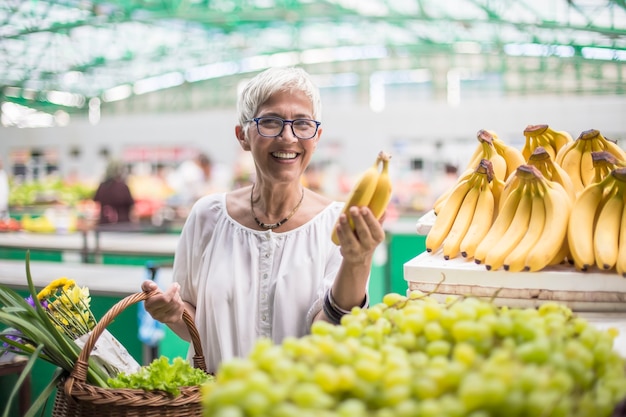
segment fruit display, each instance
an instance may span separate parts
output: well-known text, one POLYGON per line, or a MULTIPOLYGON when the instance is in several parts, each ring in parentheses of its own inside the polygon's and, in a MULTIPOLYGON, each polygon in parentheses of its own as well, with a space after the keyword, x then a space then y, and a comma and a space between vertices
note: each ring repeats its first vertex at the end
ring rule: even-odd
POLYGON ((21 227, 21 222, 15 219, 9 218, 7 219, 0 219, 0 232, 13 232, 21 230, 22 226, 21 227))
POLYGON ((606 151, 612 154, 620 161, 626 161, 626 152, 620 148, 617 144, 605 138, 598 130, 591 129, 581 133, 579 137, 574 141, 569 143, 561 148, 555 158, 556 163, 563 167, 570 177, 578 194, 587 186, 595 181, 595 172, 592 154, 594 152, 606 151))
POLYGON ((448 250, 460 237, 474 242, 467 251, 459 250, 462 256, 493 271, 501 269, 513 272, 527 271, 534 272, 559 264, 573 265, 576 270, 585 271, 595 268, 601 271, 614 271, 626 277, 626 192, 626 152, 595 129, 583 131, 574 141, 567 132, 554 130, 547 125, 530 125, 524 131, 526 141, 521 153, 524 157, 493 158, 502 142, 494 133, 481 130, 478 134, 479 145, 469 164, 478 164, 476 157, 492 158, 493 172, 489 188, 493 194, 492 208, 479 207, 474 200, 481 188, 475 178, 478 174, 478 167, 461 175, 455 186, 443 193, 433 206, 434 219, 426 237, 426 251, 434 255, 442 254, 444 259, 450 259, 456 255, 448 250), (468 224, 475 221, 490 224, 487 233, 466 235, 469 228, 453 228, 454 224, 468 224), (502 159, 505 163, 506 169, 502 168, 502 159))
POLYGON ((615 267, 618 274, 626 276, 626 182, 626 168, 616 168, 602 180, 591 184, 582 191, 573 206, 570 218, 568 232, 568 243, 573 261, 576 268, 582 271, 590 269, 594 264, 601 270, 610 270, 615 267))
POLYGON ((81 183, 68 183, 58 179, 46 179, 44 180, 34 180, 23 182, 11 182, 9 196, 9 205, 13 207, 20 207, 44 204, 62 204, 70 206, 75 204, 83 200, 92 198, 95 191, 95 186, 81 183))
POLYGON ((498 307, 489 300, 471 297, 450 297, 442 302, 416 290, 405 296, 393 293, 386 294, 382 302, 367 309, 354 308, 337 326, 324 322, 315 322, 310 335, 299 338, 288 338, 279 345, 265 339, 258 341, 249 356, 223 361, 211 383, 203 384, 202 391, 203 415, 215 417, 289 416, 308 417, 413 417, 505 417, 527 416, 564 417, 611 416, 626 394, 626 361, 612 347, 617 333, 611 329, 601 330, 562 305, 552 302, 537 308, 498 307))
MULTIPOLYGON (((392 185, 389 173, 389 161, 391 156, 383 151, 380 151, 375 162, 364 172, 363 172, 353 188, 347 200, 343 211, 347 216, 351 226, 354 230, 353 222, 348 209, 353 206, 368 206, 378 220, 384 213, 390 201, 392 193, 392 185), (378 167, 382 164, 382 168, 378 167)), ((335 228, 332 234, 332 241, 338 246, 339 242, 335 228)))

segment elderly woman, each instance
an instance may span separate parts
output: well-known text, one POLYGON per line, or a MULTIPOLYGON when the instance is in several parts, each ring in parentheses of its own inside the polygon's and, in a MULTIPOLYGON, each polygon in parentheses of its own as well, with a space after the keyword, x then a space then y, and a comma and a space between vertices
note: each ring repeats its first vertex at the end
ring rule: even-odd
MULTIPOLYGON (((205 196, 194 205, 181 234, 174 262, 174 282, 168 289, 146 301, 146 309, 155 319, 165 323, 183 339, 189 340, 189 334, 182 320, 183 309, 187 309, 194 318, 201 338, 208 370, 214 373, 222 361, 248 354, 258 338, 267 337, 278 343, 290 336, 299 337, 307 334, 314 320, 326 320, 335 323, 354 306, 368 306, 367 285, 375 249, 384 239, 384 231, 381 224, 367 207, 350 207, 355 229, 351 228, 342 210, 344 205, 303 187, 301 179, 321 138, 321 103, 318 89, 304 70, 297 68, 271 68, 254 77, 242 91, 238 103, 239 120, 234 134, 243 150, 251 152, 256 172, 254 184, 228 192, 205 196), (340 245, 335 245, 330 238, 336 226, 340 245)), ((143 290, 154 290, 157 286, 149 280, 142 284, 143 290)))

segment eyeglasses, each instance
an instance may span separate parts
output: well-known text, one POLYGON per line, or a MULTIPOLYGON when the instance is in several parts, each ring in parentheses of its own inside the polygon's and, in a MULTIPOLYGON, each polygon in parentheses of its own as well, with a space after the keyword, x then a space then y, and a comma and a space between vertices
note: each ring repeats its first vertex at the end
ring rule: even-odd
POLYGON ((296 138, 304 140, 311 139, 316 135, 319 126, 322 122, 310 119, 300 119, 288 120, 277 117, 268 116, 264 117, 259 117, 247 120, 247 122, 256 122, 258 134, 264 137, 275 137, 280 135, 283 131, 285 123, 289 123, 293 134, 296 138))

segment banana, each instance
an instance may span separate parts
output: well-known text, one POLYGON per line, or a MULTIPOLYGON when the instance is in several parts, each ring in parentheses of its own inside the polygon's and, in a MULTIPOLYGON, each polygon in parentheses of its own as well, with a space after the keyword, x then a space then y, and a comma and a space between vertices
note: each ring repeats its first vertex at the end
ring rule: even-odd
POLYGON ((575 199, 576 194, 573 185, 569 176, 558 164, 556 164, 544 147, 538 146, 531 155, 528 160, 528 164, 536 166, 546 179, 557 182, 562 185, 570 197, 572 201, 575 199))
POLYGON ((568 135, 567 133, 563 134, 550 128, 548 124, 542 124, 538 125, 528 125, 523 131, 526 141, 522 153, 526 161, 538 146, 541 146, 545 148, 547 153, 554 159, 563 143, 565 142, 568 135))
MULTIPOLYGON (((584 186, 581 174, 581 169, 583 150, 585 145, 585 141, 579 138, 570 145, 563 148, 566 152, 562 154, 560 165, 569 176, 571 180, 577 195, 584 189, 584 186)), ((557 155, 557 164, 559 159, 557 155)))
POLYGON ((567 237, 571 255, 575 266, 578 270, 585 271, 595 264, 594 241, 594 235, 596 214, 603 197, 605 188, 609 188, 615 180, 612 176, 608 176, 600 182, 592 184, 584 189, 578 196, 573 205, 568 223, 568 230, 567 237))
POLYGON ((619 236, 618 257, 615 267, 618 274, 626 278, 626 205, 625 203, 621 216, 621 220, 619 236))
POLYGON ((475 263, 480 264, 484 262, 488 253, 508 228, 515 214, 523 193, 523 187, 518 186, 508 194, 505 201, 494 220, 494 221, 489 230, 483 239, 478 245, 474 254, 474 259, 475 263))
MULTIPOLYGON (((493 216, 495 217, 499 211, 500 202, 502 199, 502 195, 504 190, 505 184, 502 180, 494 177, 491 182, 490 185, 493 194, 494 200, 494 212, 493 216)), ((514 178, 514 176, 510 178, 514 178)))
POLYGON ((494 142, 498 137, 495 133, 482 129, 477 132, 476 137, 478 141, 478 145, 470 159, 466 169, 472 171, 476 170, 482 159, 489 159, 492 163, 494 172, 497 177, 504 180, 506 176, 506 162, 503 156, 498 151, 495 146, 494 142))
MULTIPOLYGON (((345 204, 343 211, 347 216, 352 229, 354 230, 353 221, 349 213, 350 207, 355 206, 361 207, 364 206, 368 206, 376 190, 378 181, 380 175, 378 167, 381 161, 380 157, 377 157, 375 163, 368 168, 361 176, 352 190, 345 204)), ((339 242, 336 230, 338 222, 337 219, 331 238, 335 244, 339 245, 339 242)))
POLYGON ((486 269, 495 271, 501 268, 507 255, 512 251, 523 237, 529 225, 531 211, 532 195, 530 191, 530 185, 524 181, 521 185, 523 192, 517 208, 513 217, 507 229, 489 251, 486 256, 484 262, 486 269))
POLYGON ((449 232, 453 224, 459 210, 466 195, 473 186, 475 178, 473 176, 457 183, 443 205, 426 237, 426 251, 433 253, 439 249, 449 232))
POLYGON ((480 194, 480 181, 474 181, 474 186, 472 186, 465 196, 454 221, 443 243, 443 255, 446 260, 455 258, 459 252, 461 243, 472 222, 472 220, 475 215, 478 198, 480 194))
POLYGON ((568 174, 564 171, 562 167, 552 161, 551 162, 551 176, 550 180, 559 183, 564 189, 570 198, 573 203, 576 197, 576 191, 572 182, 568 174))
POLYGON ((389 172, 389 161, 391 156, 381 150, 378 157, 383 165, 379 175, 373 195, 368 205, 376 219, 380 219, 385 212, 392 196, 392 184, 389 172))
POLYGON ((603 179, 608 175, 610 175, 613 170, 617 168, 626 166, 626 161, 621 161, 616 158, 613 154, 607 151, 592 151, 592 157, 594 169, 594 182, 599 182, 603 179))
POLYGON ((552 266, 561 264, 566 261, 570 261, 570 252, 567 235, 564 237, 561 247, 555 256, 548 264, 548 266, 552 266))
POLYGON ((592 140, 586 140, 584 147, 582 151, 581 160, 581 166, 580 168, 582 186, 586 186, 593 182, 595 171, 593 165, 592 153, 593 145, 592 140))
POLYGON ((480 191, 476 205, 475 212, 470 225, 460 245, 459 249, 463 257, 469 259, 473 258, 476 249, 478 245, 487 233, 493 222, 495 210, 495 200, 492 189, 487 181, 483 181, 480 187, 480 191))
POLYGON ((515 246, 506 256, 504 260, 504 269, 511 272, 518 272, 524 269, 527 255, 531 249, 541 237, 543 232, 546 219, 546 214, 543 194, 539 189, 537 184, 533 182, 531 184, 531 198, 530 219, 526 231, 520 241, 515 246))
POLYGON ((517 188, 520 184, 520 179, 515 173, 513 176, 509 177, 502 187, 498 202, 498 210, 502 209, 503 205, 511 191, 517 188))
POLYGON ((609 270, 613 268, 617 261, 618 254, 619 236, 621 223, 622 213, 624 206, 624 188, 621 182, 615 181, 608 198, 599 212, 594 231, 593 240, 594 253, 597 267, 603 270, 609 270))
POLYGON ((541 238, 533 245, 526 258, 524 271, 535 272, 541 270, 550 264, 555 258, 561 249, 566 238, 568 229, 568 220, 571 212, 572 202, 563 187, 556 182, 548 181, 541 177, 538 183, 543 189, 545 209, 545 219, 544 228, 541 238))
POLYGON ((570 133, 566 131, 557 131, 552 129, 549 126, 545 132, 552 136, 552 140, 554 148, 558 152, 561 148, 569 143, 573 142, 573 139, 570 133))
POLYGON ((505 161, 506 167, 506 175, 505 179, 509 177, 514 174, 516 169, 521 165, 525 164, 526 161, 522 154, 520 150, 507 144, 496 136, 492 135, 493 137, 493 143, 497 153, 503 157, 505 161))
POLYGON ((617 143, 604 137, 599 131, 594 129, 590 129, 582 133, 581 136, 584 135, 589 137, 596 138, 601 142, 603 149, 613 154, 617 159, 622 161, 626 161, 626 151, 625 151, 617 145, 617 143))

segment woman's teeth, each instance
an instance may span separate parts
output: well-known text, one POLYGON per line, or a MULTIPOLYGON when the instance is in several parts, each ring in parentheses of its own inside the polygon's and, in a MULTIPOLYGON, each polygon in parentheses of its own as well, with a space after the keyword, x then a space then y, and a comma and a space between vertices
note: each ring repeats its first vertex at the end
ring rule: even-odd
POLYGON ((296 158, 297 154, 295 153, 273 152, 272 155, 273 156, 277 158, 284 159, 292 159, 296 158))

